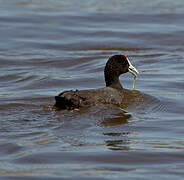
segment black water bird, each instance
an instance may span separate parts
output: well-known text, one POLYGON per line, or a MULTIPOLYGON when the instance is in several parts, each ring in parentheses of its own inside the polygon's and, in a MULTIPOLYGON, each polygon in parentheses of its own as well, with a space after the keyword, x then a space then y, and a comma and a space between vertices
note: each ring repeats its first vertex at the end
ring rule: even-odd
POLYGON ((61 109, 77 109, 83 107, 88 107, 98 105, 106 104, 121 105, 123 102, 125 94, 124 96, 124 90, 119 80, 119 76, 124 73, 128 72, 132 73, 134 77, 136 77, 138 73, 137 69, 131 64, 126 54, 122 55, 115 55, 109 58, 109 59, 106 64, 104 71, 105 81, 106 83, 106 87, 97 89, 82 90, 78 90, 72 91, 74 90, 65 91, 61 92, 58 96, 55 96, 55 98, 56 102, 54 106, 61 109))

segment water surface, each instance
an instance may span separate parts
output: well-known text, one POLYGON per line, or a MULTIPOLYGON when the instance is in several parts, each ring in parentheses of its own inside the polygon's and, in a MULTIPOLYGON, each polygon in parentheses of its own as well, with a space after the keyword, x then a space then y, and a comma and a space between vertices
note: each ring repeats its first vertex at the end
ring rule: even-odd
MULTIPOLYGON (((123 177, 127 179, 182 179, 184 166, 184 140, 183 136, 184 126, 183 112, 184 102, 183 84, 184 74, 184 41, 183 36, 184 2, 179 0, 173 1, 125 1, 65 1, 25 1, 15 0, 13 1, 0 1, 0 33, 1 37, 0 46, 0 154, 0 178, 4 180, 71 179, 119 179, 123 177), (75 111, 56 111, 52 109, 55 95, 64 90, 71 89, 80 89, 99 88, 104 86, 103 69, 108 58, 113 54, 127 53, 132 63, 140 72, 136 82, 136 90, 140 91, 129 97, 125 104, 121 108, 110 106, 101 106, 75 111)), ((125 88, 132 89, 133 77, 129 74, 124 74, 120 79, 125 88)))

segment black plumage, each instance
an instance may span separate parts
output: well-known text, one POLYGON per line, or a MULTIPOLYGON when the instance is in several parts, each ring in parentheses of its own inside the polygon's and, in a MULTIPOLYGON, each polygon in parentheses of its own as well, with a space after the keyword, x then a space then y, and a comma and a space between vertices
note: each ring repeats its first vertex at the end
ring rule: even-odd
POLYGON ((138 74, 138 71, 133 67, 128 58, 126 55, 115 55, 111 57, 110 57, 106 64, 104 71, 105 80, 106 84, 106 87, 97 89, 82 90, 78 90, 74 91, 73 90, 67 91, 65 91, 56 96, 55 97, 56 102, 54 106, 63 109, 72 109, 84 107, 88 107, 97 105, 106 104, 120 105, 123 101, 124 97, 124 90, 119 80, 120 75, 129 71, 130 72, 135 76, 138 74))

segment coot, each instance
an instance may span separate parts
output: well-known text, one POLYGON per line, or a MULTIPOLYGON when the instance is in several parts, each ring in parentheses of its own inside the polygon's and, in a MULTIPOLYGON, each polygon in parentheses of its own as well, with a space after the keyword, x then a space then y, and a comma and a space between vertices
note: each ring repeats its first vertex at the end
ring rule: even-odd
POLYGON ((134 77, 136 77, 138 73, 138 72, 135 67, 131 64, 126 54, 122 55, 115 55, 109 58, 109 59, 106 64, 104 71, 105 80, 106 84, 106 87, 97 89, 81 90, 74 90, 76 91, 71 90, 62 92, 57 96, 55 96, 55 98, 56 102, 54 106, 59 108, 62 109, 70 109, 68 110, 84 107, 94 106, 97 105, 108 104, 119 105, 123 103, 124 95, 124 90, 119 80, 119 76, 124 73, 128 72, 132 73, 134 77))

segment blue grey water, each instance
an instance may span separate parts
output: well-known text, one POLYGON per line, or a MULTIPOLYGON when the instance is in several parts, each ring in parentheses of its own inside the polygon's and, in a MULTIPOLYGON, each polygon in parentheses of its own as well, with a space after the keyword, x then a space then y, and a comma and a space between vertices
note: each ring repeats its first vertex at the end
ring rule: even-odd
MULTIPOLYGON (((0 179, 5 180, 59 180, 83 179, 108 180, 131 179, 152 180, 156 179, 179 180, 184 178, 184 119, 183 115, 184 97, 184 0, 159 0, 155 1, 135 0, 113 0, 88 0, 70 0, 66 1, 54 0, 29 0, 0 0, 0 6, 0 151, 0 179), (93 107, 76 111, 57 111, 52 108, 54 101, 54 96, 63 90, 99 88, 105 86, 103 74, 104 65, 109 57, 115 54, 124 54, 128 55, 133 65, 138 69, 140 73, 136 81, 136 89, 141 93, 129 98, 121 107, 107 106, 93 107)), ((121 82, 125 88, 132 89, 133 77, 128 73, 120 77, 121 82)))

